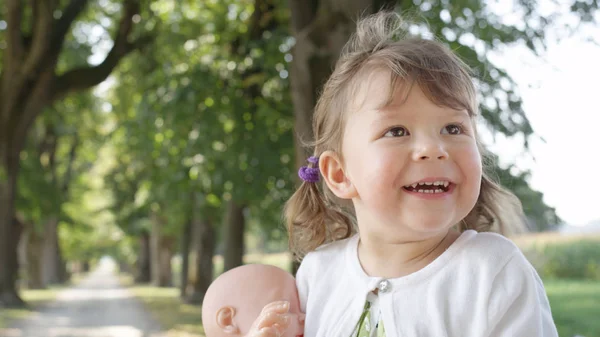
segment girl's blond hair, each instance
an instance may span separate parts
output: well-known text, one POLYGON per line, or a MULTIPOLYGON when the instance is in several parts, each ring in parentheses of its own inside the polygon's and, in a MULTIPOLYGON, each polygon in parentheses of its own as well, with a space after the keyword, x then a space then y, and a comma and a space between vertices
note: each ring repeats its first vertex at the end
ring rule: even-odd
MULTIPOLYGON (((402 33, 404 22, 398 14, 391 12, 380 12, 359 20, 356 31, 345 46, 332 74, 325 84, 315 108, 313 119, 314 142, 309 146, 314 147, 314 155, 318 157, 323 151, 332 150, 341 155, 341 141, 349 105, 366 76, 374 70, 385 70, 390 72, 388 104, 401 81, 417 84, 431 101, 439 105, 467 111, 473 120, 478 114, 478 105, 475 88, 467 65, 441 43, 423 38, 411 37, 402 33)), ((348 201, 337 198, 324 182, 320 188, 316 183, 303 182, 287 203, 284 212, 288 229, 290 249, 298 260, 307 253, 326 243, 346 238, 352 235, 356 229, 353 207, 348 201)), ((484 169, 479 197, 472 211, 456 225, 459 230, 496 231, 506 234, 521 230, 523 221, 521 204, 515 196, 493 181, 484 169)), ((477 143, 484 162, 484 168, 489 168, 488 157, 478 138, 477 143)))

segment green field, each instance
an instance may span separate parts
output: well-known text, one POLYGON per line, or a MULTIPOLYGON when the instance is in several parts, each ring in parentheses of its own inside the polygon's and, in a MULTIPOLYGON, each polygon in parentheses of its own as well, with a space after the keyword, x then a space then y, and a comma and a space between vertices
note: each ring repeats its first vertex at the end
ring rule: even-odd
POLYGON ((559 332, 559 336, 570 337, 577 335, 588 337, 596 337, 600 336, 600 282, 594 281, 570 280, 553 280, 544 282, 551 306, 555 322, 559 332))
POLYGON ((179 297, 179 290, 175 288, 159 288, 147 286, 132 286, 130 289, 136 297, 140 299, 156 321, 158 321, 164 329, 168 331, 168 337, 189 337, 204 336, 204 332, 201 323, 201 310, 200 306, 194 306, 182 303, 179 297))

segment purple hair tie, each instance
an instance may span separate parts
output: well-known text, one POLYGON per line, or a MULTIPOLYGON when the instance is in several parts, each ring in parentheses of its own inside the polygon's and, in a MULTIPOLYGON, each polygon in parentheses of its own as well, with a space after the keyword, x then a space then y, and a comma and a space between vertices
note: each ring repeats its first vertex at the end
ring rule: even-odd
MULTIPOLYGON (((313 183, 318 182, 320 178, 318 166, 314 167, 303 166, 299 169, 298 173, 299 177, 304 181, 309 183, 313 183)), ((308 158, 308 162, 316 166, 318 163, 318 157, 312 156, 308 158)))

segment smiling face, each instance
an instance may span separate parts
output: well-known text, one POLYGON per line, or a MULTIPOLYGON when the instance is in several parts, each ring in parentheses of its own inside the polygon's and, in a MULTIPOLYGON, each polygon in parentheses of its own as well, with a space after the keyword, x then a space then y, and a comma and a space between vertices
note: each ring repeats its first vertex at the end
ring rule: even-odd
POLYGON ((365 232, 387 238, 421 238, 446 230, 464 218, 475 205, 480 191, 482 172, 481 158, 478 150, 472 121, 466 110, 459 110, 434 104, 417 84, 411 86, 401 83, 393 95, 390 103, 382 107, 388 98, 389 72, 379 71, 371 75, 367 84, 362 87, 352 110, 347 117, 342 144, 341 158, 327 154, 323 158, 322 170, 329 170, 328 185, 339 197, 352 199, 361 233, 365 232), (330 160, 339 161, 339 165, 332 165, 330 160))

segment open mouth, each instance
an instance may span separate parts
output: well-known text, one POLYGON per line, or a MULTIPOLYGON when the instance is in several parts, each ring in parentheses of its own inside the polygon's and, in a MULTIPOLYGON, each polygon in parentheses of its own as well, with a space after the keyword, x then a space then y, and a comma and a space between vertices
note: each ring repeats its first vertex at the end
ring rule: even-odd
POLYGON ((403 188, 408 191, 417 193, 432 194, 437 194, 444 193, 449 191, 453 184, 452 182, 446 181, 440 180, 442 181, 416 183, 409 185, 404 186, 403 188))

